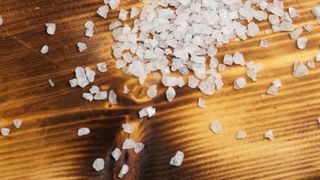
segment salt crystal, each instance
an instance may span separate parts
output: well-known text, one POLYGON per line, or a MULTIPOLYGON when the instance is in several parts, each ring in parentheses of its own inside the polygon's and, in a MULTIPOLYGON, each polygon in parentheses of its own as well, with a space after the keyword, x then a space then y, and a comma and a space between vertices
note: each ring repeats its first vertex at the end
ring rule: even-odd
POLYGON ((317 54, 316 57, 316 62, 320 62, 320 54, 317 54))
POLYGON ((111 156, 115 159, 113 160, 118 161, 121 155, 121 152, 119 148, 116 148, 111 152, 111 156))
POLYGON ((313 25, 311 24, 306 24, 303 26, 306 31, 311 32, 313 29, 313 25))
POLYGON ((79 128, 77 134, 79 137, 82 136, 84 136, 90 134, 90 129, 85 127, 81 127, 83 128, 79 128))
POLYGON ((200 81, 199 79, 198 79, 194 76, 193 75, 189 75, 188 80, 188 86, 191 88, 196 88, 198 85, 200 81))
POLYGON ((117 96, 113 90, 110 90, 109 95, 109 103, 112 104, 117 104, 117 96))
POLYGON ((247 35, 251 37, 255 37, 259 32, 260 29, 259 29, 258 25, 253 22, 251 22, 249 23, 247 29, 248 27, 247 35))
POLYGON ((114 21, 112 22, 111 22, 109 26, 109 30, 112 30, 117 28, 121 26, 121 22, 119 21, 114 21))
POLYGON ((244 57, 242 53, 238 52, 236 52, 233 56, 233 62, 236 64, 243 66, 245 66, 246 63, 244 57))
POLYGON ((13 122, 14 126, 18 129, 20 128, 22 124, 22 120, 20 119, 14 119, 13 122))
POLYGON ((217 120, 215 120, 211 122, 210 128, 212 132, 216 134, 220 134, 222 132, 222 128, 220 122, 217 120))
POLYGON ((89 90, 89 91, 91 94, 95 94, 99 92, 100 92, 100 88, 99 87, 94 85, 95 86, 92 86, 89 90))
POLYGON ((134 18, 135 17, 138 15, 139 15, 139 9, 135 7, 132 7, 130 13, 130 18, 134 18))
POLYGON ((302 28, 298 28, 289 34, 292 39, 298 39, 303 32, 303 29, 302 28))
POLYGON ((120 0, 109 0, 109 5, 111 9, 116 9, 118 6, 119 8, 120 0))
POLYGON ((51 87, 54 87, 55 85, 51 79, 48 80, 48 81, 51 87))
POLYGON ((120 10, 119 14, 119 18, 120 20, 125 21, 127 20, 128 12, 127 10, 120 10))
POLYGON ((199 98, 198 101, 198 105, 199 107, 204 109, 205 107, 206 109, 206 104, 204 99, 203 98, 199 98))
POLYGON ((148 88, 147 92, 147 96, 152 99, 156 97, 157 95, 158 90, 157 89, 157 85, 152 85, 148 88))
POLYGON ((100 63, 96 64, 98 71, 103 73, 106 72, 107 72, 107 64, 105 63, 100 63))
POLYGON ((306 38, 298 38, 297 41, 297 47, 300 49, 305 49, 306 45, 307 45, 308 39, 306 38))
POLYGON ((299 16, 299 12, 294 8, 293 7, 289 7, 288 9, 290 17, 293 18, 295 18, 299 16))
POLYGON ((316 67, 316 65, 314 61, 312 60, 308 60, 307 62, 307 66, 311 69, 315 69, 316 67))
POLYGON ((225 71, 227 68, 228 67, 224 64, 219 64, 218 67, 218 71, 221 72, 225 71))
POLYGON ((278 16, 274 15, 269 15, 269 22, 273 25, 281 23, 280 22, 280 18, 278 16))
POLYGON ((3 19, 1 15, 0 16, 0 26, 3 25, 3 19))
POLYGON ((270 46, 268 41, 265 39, 261 39, 260 43, 260 47, 266 48, 270 48, 268 47, 270 46))
POLYGON ((320 5, 316 5, 318 6, 315 6, 312 10, 313 15, 316 17, 320 17, 320 5))
POLYGON ((210 46, 207 51, 208 56, 212 58, 213 57, 216 55, 218 50, 214 47, 210 46))
POLYGON ((134 151, 137 155, 139 153, 144 149, 145 145, 142 143, 135 143, 134 150, 134 151))
POLYGON ((169 102, 172 102, 176 95, 176 91, 173 89, 175 88, 169 87, 168 88, 166 91, 166 97, 169 102))
POLYGON ((169 164, 173 166, 176 166, 177 167, 182 165, 184 158, 184 153, 181 151, 177 151, 175 155, 172 157, 171 156, 170 162, 169 164))
POLYGON ((245 87, 246 87, 246 80, 243 78, 239 78, 235 80, 234 83, 234 89, 241 89, 245 87))
POLYGON ((214 82, 212 78, 207 78, 209 79, 200 82, 198 86, 199 89, 203 94, 208 95, 213 95, 215 91, 215 86, 214 82))
POLYGON ((148 107, 144 108, 139 111, 139 118, 148 117, 150 118, 155 115, 156 111, 156 109, 150 106, 151 107, 148 107))
POLYGON ((124 150, 129 149, 133 149, 135 145, 135 142, 131 139, 126 139, 123 144, 122 149, 124 150))
POLYGON ((48 53, 49 49, 50 48, 46 45, 42 46, 42 47, 40 51, 43 55, 44 54, 48 53))
POLYGON ((134 128, 131 124, 125 123, 127 124, 122 124, 122 127, 124 132, 129 134, 133 133, 134 129, 134 128))
POLYGON ((267 94, 273 95, 277 95, 277 94, 279 90, 279 88, 274 85, 273 85, 267 90, 267 94))
POLYGON ((54 35, 56 30, 56 24, 54 23, 46 23, 47 30, 47 34, 52 35, 54 35))
POLYGON ((282 86, 282 81, 279 79, 277 79, 273 81, 273 85, 278 88, 282 86))
POLYGON ((70 85, 72 88, 78 86, 79 84, 78 83, 78 79, 76 78, 69 80, 70 85))
POLYGON ((237 132, 236 138, 240 140, 241 139, 245 139, 247 137, 247 133, 244 131, 241 130, 237 132))
POLYGON ((124 84, 123 92, 124 94, 128 94, 129 92, 129 90, 127 86, 125 85, 124 84))
POLYGON ((8 136, 10 132, 10 129, 8 128, 1 128, 1 131, 0 129, 2 136, 8 136))
POLYGON ((93 162, 93 166, 94 170, 98 172, 99 171, 103 170, 105 165, 104 159, 100 158, 99 158, 95 159, 95 161, 93 162))
POLYGON ((106 5, 102 5, 104 6, 100 6, 97 11, 97 14, 105 19, 106 19, 109 12, 109 7, 106 5))
POLYGON ((281 24, 280 22, 280 27, 281 31, 285 31, 289 32, 290 31, 294 31, 295 27, 292 23, 286 22, 282 22, 281 24))
POLYGON ((296 61, 294 64, 293 73, 293 77, 299 78, 300 77, 306 76, 308 73, 308 69, 306 65, 301 61, 296 61))
POLYGON ((123 178, 125 174, 126 175, 129 171, 129 166, 125 164, 121 167, 121 169, 118 176, 119 178, 123 178))
POLYGON ((232 55, 227 54, 224 56, 223 63, 226 65, 232 65, 233 63, 233 59, 232 55))
POLYGON ((273 131, 271 130, 269 130, 265 132, 264 137, 270 140, 273 140, 274 138, 273 131))
POLYGON ((257 74, 251 69, 247 70, 247 73, 246 73, 249 78, 253 81, 255 82, 258 81, 257 76, 257 74))
POLYGON ((95 30, 87 29, 85 33, 86 36, 89 37, 93 37, 94 31, 95 30))
POLYGON ((91 21, 86 21, 85 25, 84 25, 86 29, 91 30, 93 30, 94 26, 93 22, 91 21))
POLYGON ((95 94, 93 98, 95 100, 102 101, 103 100, 107 100, 108 96, 108 92, 106 91, 102 91, 95 93, 95 94))
POLYGON ((85 69, 85 73, 88 80, 88 81, 92 83, 93 81, 94 83, 95 76, 96 74, 91 68, 87 67, 85 69))
POLYGON ((82 52, 88 49, 88 48, 87 44, 82 42, 79 42, 77 43, 78 49, 81 53, 82 52))

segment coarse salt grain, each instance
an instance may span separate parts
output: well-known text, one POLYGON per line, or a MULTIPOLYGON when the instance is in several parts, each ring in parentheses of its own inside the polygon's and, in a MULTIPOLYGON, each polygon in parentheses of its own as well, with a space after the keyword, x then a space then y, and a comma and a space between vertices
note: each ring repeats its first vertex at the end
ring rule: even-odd
POLYGON ((130 13, 130 18, 133 18, 139 15, 139 9, 136 7, 132 7, 130 13))
POLYGON ((312 60, 308 60, 307 62, 307 66, 311 69, 315 69, 316 67, 316 65, 314 61, 312 60))
POLYGON ((123 144, 122 148, 123 150, 128 149, 133 149, 135 145, 135 142, 131 139, 126 139, 123 144))
POLYGON ((222 131, 222 127, 219 121, 217 120, 215 120, 211 122, 210 128, 212 132, 216 134, 220 134, 222 131))
POLYGON ((299 12, 294 8, 293 7, 289 7, 288 10, 289 14, 291 18, 295 18, 299 16, 299 12))
POLYGON ((107 100, 108 96, 108 92, 106 91, 102 91, 95 93, 95 94, 93 98, 94 100, 103 101, 103 100, 107 100))
POLYGON ((152 85, 148 88, 147 92, 147 96, 152 99, 156 97, 157 95, 158 90, 157 89, 157 85, 152 85))
POLYGON ((120 20, 125 21, 127 20, 128 12, 127 10, 120 10, 119 14, 119 18, 120 20))
POLYGON ((111 155, 115 161, 118 161, 121 155, 121 152, 119 148, 115 148, 111 153, 111 155))
POLYGON ((273 140, 274 138, 273 131, 271 130, 269 130, 264 133, 264 137, 270 140, 273 140))
POLYGON ((309 71, 307 66, 301 61, 296 61, 294 64, 293 73, 293 77, 297 78, 302 77, 307 75, 309 71))
POLYGON ((175 88, 169 87, 168 88, 166 91, 166 97, 169 102, 172 102, 176 95, 176 91, 173 89, 175 88))
POLYGON ((129 171, 129 166, 125 164, 121 167, 121 169, 118 176, 119 178, 123 178, 125 174, 126 175, 129 171))
POLYGON ((105 19, 106 19, 109 12, 109 7, 106 5, 102 5, 104 6, 100 6, 97 11, 97 14, 105 19))
POLYGON ((273 95, 277 95, 278 92, 280 87, 282 86, 282 83, 280 79, 276 79, 275 81, 274 79, 272 86, 267 90, 267 94, 273 95))
POLYGON ((103 63, 100 63, 96 64, 98 71, 103 73, 106 72, 107 72, 107 64, 102 62, 103 63))
POLYGON ((123 93, 126 94, 130 93, 129 92, 129 90, 127 86, 125 84, 123 88, 123 93))
POLYGON ((3 19, 1 15, 0 16, 0 26, 3 25, 3 19))
POLYGON ((120 3, 120 0, 109 0, 109 3, 108 3, 111 9, 115 9, 119 7, 120 3))
POLYGON ((77 134, 79 137, 82 136, 84 136, 90 134, 90 129, 86 127, 81 127, 83 128, 79 128, 77 134))
POLYGON ((22 124, 22 120, 20 119, 15 119, 14 118, 13 123, 15 127, 15 128, 19 129, 20 128, 22 124))
POLYGON ((46 45, 43 45, 40 51, 43 55, 44 54, 48 53, 49 49, 50 48, 46 45))
POLYGON ((49 84, 52 88, 53 87, 55 86, 54 82, 50 79, 48 79, 49 84))
POLYGON ((69 80, 69 83, 72 88, 78 86, 79 84, 78 83, 78 79, 76 78, 69 80))
POLYGON ((150 106, 151 107, 148 107, 144 108, 139 111, 139 118, 143 118, 146 117, 150 118, 155 115, 156 111, 156 108, 154 108, 150 106))
POLYGON ((234 83, 234 89, 237 89, 238 90, 246 87, 246 80, 243 78, 239 78, 235 80, 234 83))
POLYGON ((105 163, 104 159, 100 158, 98 158, 93 162, 93 166, 92 164, 94 170, 98 172, 104 169, 105 163))
POLYGON ((77 43, 78 49, 81 53, 82 52, 88 49, 88 48, 87 44, 82 42, 79 42, 77 43))
POLYGON ((313 25, 311 24, 306 24, 303 26, 306 31, 311 32, 313 29, 313 25))
POLYGON ((320 5, 316 5, 318 6, 315 6, 312 10, 313 15, 316 17, 320 17, 320 5))
POLYGON ((83 93, 82 96, 84 99, 90 101, 88 102, 92 102, 94 98, 92 94, 90 93, 83 93))
POLYGON ((129 134, 133 133, 134 129, 134 128, 131 124, 125 123, 127 124, 122 124, 122 128, 124 132, 129 134))
POLYGON ((135 143, 134 150, 134 151, 137 155, 139 153, 144 149, 145 145, 142 143, 135 143))
POLYGON ((306 45, 307 45, 308 39, 306 38, 298 38, 297 41, 297 47, 300 49, 305 49, 306 45))
POLYGON ((247 137, 247 133, 244 131, 241 130, 237 132, 236 138, 240 140, 241 139, 245 139, 247 137))
POLYGON ((113 90, 110 90, 109 93, 109 100, 108 98, 109 102, 109 103, 113 104, 117 104, 117 96, 113 90))
POLYGON ((204 109, 205 107, 206 109, 206 104, 204 99, 203 98, 199 98, 198 101, 198 105, 199 107, 204 109))
POLYGON ((52 35, 54 35, 56 30, 56 24, 54 23, 47 23, 45 24, 47 28, 47 34, 52 35))
POLYGON ((260 47, 267 48, 271 47, 270 46, 270 45, 268 41, 268 40, 265 39, 261 39, 260 43, 260 47))
POLYGON ((176 166, 177 167, 182 165, 184 158, 184 153, 181 151, 177 151, 175 155, 172 157, 171 158, 169 164, 173 166, 176 166))
POLYGON ((97 86, 96 85, 92 86, 89 90, 89 91, 91 94, 95 94, 99 92, 100 92, 100 88, 97 86))
POLYGON ((8 136, 10 132, 10 129, 8 128, 1 128, 1 131, 0 129, 2 136, 8 136))
POLYGON ((289 33, 291 34, 289 34, 292 39, 298 39, 301 35, 303 33, 303 29, 302 28, 298 28, 292 32, 289 33))

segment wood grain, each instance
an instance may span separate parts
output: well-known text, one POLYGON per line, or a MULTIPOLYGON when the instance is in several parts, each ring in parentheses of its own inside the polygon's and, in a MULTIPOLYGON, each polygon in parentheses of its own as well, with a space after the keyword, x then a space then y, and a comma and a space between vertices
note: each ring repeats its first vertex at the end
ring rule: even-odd
MULTIPOLYGON (((223 78, 226 86, 211 97, 204 96, 197 91, 187 88, 178 89, 176 99, 171 103, 166 102, 162 86, 156 99, 150 100, 145 96, 147 86, 157 82, 157 77, 149 78, 147 85, 143 87, 138 86, 137 81, 114 69, 114 61, 111 54, 112 37, 106 26, 117 17, 120 10, 111 11, 107 20, 98 17, 94 11, 102 4, 102 0, 52 0, 48 1, 40 0, 25 1, 17 0, 1 1, 0 12, 5 22, 0 28, 0 127, 8 127, 12 129, 10 136, 0 138, 0 180, 11 180, 21 179, 40 180, 116 179, 122 164, 127 163, 130 167, 129 173, 124 179, 293 179, 320 179, 320 129, 316 119, 320 112, 320 71, 319 67, 311 71, 308 76, 298 79, 291 78, 293 61, 313 59, 319 51, 320 28, 309 11, 320 1, 314 0, 285 0, 285 4, 298 9, 301 16, 293 22, 299 27, 307 23, 315 25, 313 32, 302 34, 310 39, 306 50, 297 50, 294 40, 289 39, 287 33, 279 33, 266 35, 262 32, 258 37, 242 42, 231 43, 219 49, 219 59, 226 53, 243 52, 246 58, 266 65, 257 83, 250 82, 247 88, 239 91, 232 90, 232 81, 240 76, 245 76, 244 69, 236 67, 223 73, 223 78), (95 84, 108 90, 114 89, 119 97, 119 105, 112 106, 104 102, 88 103, 81 98, 82 89, 77 88, 71 89, 67 81, 72 78, 75 66, 87 66, 94 67, 97 62, 107 62, 110 68, 107 74, 98 73, 95 84), (133 123, 137 131, 130 137, 146 144, 146 148, 138 156, 131 151, 124 151, 120 161, 116 163, 109 156, 114 147, 120 147, 127 136, 121 132, 121 125, 125 122, 133 123), (137 119, 137 110, 152 104, 157 108, 157 115, 151 119, 141 120, 137 119), (281 78, 284 84, 278 96, 262 96, 275 78, 281 78), (185 152, 185 160, 182 166, 177 168, 169 166, 169 159, 178 149, 185 152), (95 24, 95 34, 93 38, 85 38, 83 26, 86 20, 93 20, 95 24), (215 119, 219 119, 223 127, 223 134, 213 135, 209 130, 209 123, 215 119), (105 171, 93 172, 92 163, 97 156, 106 159, 105 171), (57 34, 51 37, 45 33, 45 25, 49 21, 57 24, 57 34), (89 127, 92 131, 91 135, 81 138, 76 136, 77 129, 84 126, 89 127), (76 45, 78 41, 86 42, 90 49, 82 54, 77 51, 76 45), (263 133, 271 128, 275 135, 275 140, 271 142, 263 138, 263 133), (238 130, 245 130, 248 134, 248 138, 240 141, 235 139, 235 135, 238 130), (12 121, 15 117, 23 119, 22 129, 17 130, 13 128, 12 121), (261 38, 269 39, 271 46, 268 50, 258 47, 261 38), (205 97, 207 109, 197 108, 197 97, 205 97), (48 55, 42 55, 39 51, 43 44, 48 44, 50 48, 48 55), (123 85, 127 85, 131 91, 129 95, 124 95, 122 91, 123 85), (51 89, 48 83, 50 77, 57 85, 51 89)), ((121 8, 143 7, 138 1, 121 1, 121 8)), ((267 23, 258 24, 262 30, 271 29, 267 23)))

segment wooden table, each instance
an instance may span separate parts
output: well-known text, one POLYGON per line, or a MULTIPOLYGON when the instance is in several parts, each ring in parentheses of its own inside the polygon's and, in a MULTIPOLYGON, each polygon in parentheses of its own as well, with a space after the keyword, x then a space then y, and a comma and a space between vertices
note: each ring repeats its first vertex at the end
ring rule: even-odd
MULTIPOLYGON (((287 33, 278 33, 267 35, 262 31, 258 37, 242 42, 231 43, 219 49, 219 60, 225 53, 244 52, 246 59, 265 64, 265 70, 259 74, 259 82, 250 82, 245 89, 236 91, 232 85, 234 80, 241 76, 245 77, 245 69, 237 67, 222 73, 225 84, 224 88, 213 96, 208 97, 195 90, 188 88, 177 89, 177 98, 170 104, 165 99, 165 89, 160 85, 158 97, 150 101, 146 96, 147 85, 157 83, 158 76, 150 77, 146 85, 142 87, 138 85, 137 80, 124 75, 119 70, 115 70, 110 48, 113 42, 108 26, 118 15, 119 9, 111 12, 106 20, 97 16, 95 12, 103 0, 31 0, 1 0, 0 5, 0 12, 5 22, 0 28, 0 127, 8 127, 12 130, 8 137, 0 137, 0 180, 28 179, 32 180, 115 179, 123 163, 130 165, 130 170, 124 179, 256 179, 320 179, 320 128, 316 119, 320 114, 320 67, 310 71, 309 75, 298 79, 291 77, 293 61, 314 59, 319 50, 320 27, 315 21, 309 10, 320 1, 314 0, 285 0, 286 5, 297 8, 301 16, 293 22, 299 27, 307 23, 315 24, 315 29, 310 33, 303 32, 303 36, 309 39, 306 50, 298 50, 295 45, 295 41, 289 38, 287 33), (74 69, 78 66, 87 66, 95 69, 95 63, 107 62, 109 66, 108 73, 98 73, 95 84, 107 90, 114 89, 118 95, 119 105, 110 106, 107 102, 88 103, 80 95, 88 89, 69 88, 68 80, 74 77, 74 69), (120 161, 115 163, 109 155, 114 147, 120 147, 127 136, 120 130, 123 122, 132 123, 137 130, 129 137, 146 144, 146 148, 138 156, 131 151, 124 151, 120 161), (262 96, 275 78, 279 78, 284 82, 278 96, 262 96), (138 110, 150 105, 157 108, 157 115, 150 119, 140 120, 137 116, 138 110), (180 168, 169 166, 169 158, 178 150, 185 152, 185 160, 180 168), (218 118, 223 126, 223 133, 217 136, 208 130, 210 122, 218 118), (84 37, 84 24, 88 19, 95 22, 95 34, 93 38, 84 37), (106 161, 105 171, 93 172, 92 164, 96 157, 103 157, 106 161), (44 25, 47 21, 57 23, 57 33, 53 36, 46 35, 44 25), (81 127, 90 127, 91 134, 84 137, 77 137, 77 130, 81 127), (76 45, 79 41, 88 43, 89 50, 79 54, 76 45), (275 135, 274 141, 263 139, 263 133, 271 128, 275 135), (238 130, 245 130, 248 134, 248 139, 236 140, 235 135, 238 130), (265 38, 272 44, 269 49, 259 48, 260 38, 265 38), (203 97, 208 105, 206 109, 197 108, 198 97, 203 97), (21 118, 23 122, 21 129, 15 129, 11 121, 16 118, 21 118), (43 44, 50 45, 49 54, 43 55, 39 52, 43 44), (122 93, 124 84, 129 87, 130 93, 126 95, 122 93), (56 86, 51 88, 48 83, 50 77, 56 86)), ((133 6, 143 7, 136 1, 122 1, 121 6, 128 9, 133 6)), ((262 30, 270 29, 270 25, 266 22, 258 24, 262 30)))

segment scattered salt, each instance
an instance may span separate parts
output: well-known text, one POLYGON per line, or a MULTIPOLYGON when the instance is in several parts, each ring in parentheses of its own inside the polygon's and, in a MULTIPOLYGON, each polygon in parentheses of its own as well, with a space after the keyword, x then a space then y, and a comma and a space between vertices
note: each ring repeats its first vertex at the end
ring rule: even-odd
POLYGON ((206 109, 206 104, 204 99, 203 98, 199 98, 198 101, 198 105, 199 107, 204 109, 205 107, 206 109))
POLYGON ((94 98, 92 94, 90 93, 83 93, 82 96, 84 99, 90 101, 88 102, 92 102, 94 98))
POLYGON ((94 82, 95 77, 96 73, 89 67, 85 67, 85 73, 88 80, 88 81, 92 83, 93 82, 94 82))
POLYGON ((69 80, 70 85, 72 88, 78 86, 79 84, 78 83, 78 79, 76 78, 69 80))
POLYGON ((82 136, 84 136, 90 134, 90 129, 86 127, 81 127, 83 128, 79 128, 77 134, 79 137, 82 136))
POLYGON ((166 97, 169 102, 172 102, 176 95, 176 91, 173 89, 175 88, 169 87, 168 88, 166 91, 166 97))
POLYGON ((135 143, 134 150, 134 151, 137 155, 139 153, 144 149, 145 145, 142 143, 135 143))
POLYGON ((294 8, 293 7, 289 7, 288 10, 289 14, 291 18, 295 18, 299 16, 299 12, 294 8))
POLYGON ((100 88, 97 86, 96 85, 92 86, 89 90, 89 91, 91 94, 95 94, 99 92, 100 92, 100 88))
POLYGON ((261 39, 260 43, 260 47, 267 48, 269 48, 270 44, 269 43, 266 39, 261 39))
POLYGON ((107 64, 105 63, 100 63, 96 64, 98 71, 103 73, 106 72, 107 72, 107 64))
POLYGON ((120 0, 109 0, 109 5, 111 9, 117 9, 115 8, 119 7, 120 3, 120 0))
POLYGON ((109 95, 109 102, 112 104, 117 104, 117 96, 113 90, 110 90, 109 95))
POLYGON ((100 158, 99 158, 95 159, 95 161, 93 162, 93 166, 94 170, 98 172, 99 171, 103 170, 105 165, 104 159, 100 158))
POLYGON ((300 49, 305 49, 306 45, 307 45, 308 39, 306 38, 298 38, 297 41, 297 47, 300 49))
POLYGON ((119 18, 120 20, 125 21, 127 20, 128 12, 127 10, 120 10, 119 14, 119 18))
POLYGON ((169 164, 173 166, 176 166, 177 167, 182 165, 184 158, 184 153, 181 151, 177 151, 175 155, 172 157, 171 156, 170 162, 169 164))
POLYGON ((102 101, 103 100, 107 100, 108 96, 108 92, 106 91, 102 91, 95 93, 95 94, 93 98, 95 100, 102 101))
POLYGON ((106 5, 102 5, 104 6, 100 6, 97 11, 97 14, 105 19, 106 19, 109 12, 109 7, 106 5))
POLYGON ((50 79, 48 79, 48 81, 51 87, 54 87, 55 86, 54 82, 50 79))
POLYGON ((111 156, 115 159, 113 160, 118 161, 121 155, 121 152, 119 148, 116 148, 111 152, 111 156))

